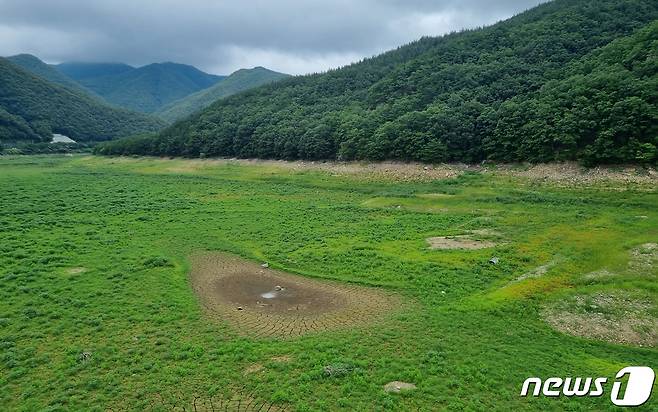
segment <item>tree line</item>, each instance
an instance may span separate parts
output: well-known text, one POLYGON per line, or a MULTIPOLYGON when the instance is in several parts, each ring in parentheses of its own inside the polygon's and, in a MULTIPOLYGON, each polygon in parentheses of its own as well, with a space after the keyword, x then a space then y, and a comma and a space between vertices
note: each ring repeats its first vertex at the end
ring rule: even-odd
POLYGON ((477 162, 485 159, 538 162, 577 159, 589 164, 617 162, 657 162, 656 141, 656 23, 658 3, 635 0, 614 1, 558 0, 535 8, 506 21, 487 28, 455 33, 438 38, 425 38, 382 55, 326 73, 291 78, 218 101, 209 108, 158 133, 102 144, 96 150, 101 154, 251 157, 293 159, 393 159, 432 162, 456 161, 477 162))

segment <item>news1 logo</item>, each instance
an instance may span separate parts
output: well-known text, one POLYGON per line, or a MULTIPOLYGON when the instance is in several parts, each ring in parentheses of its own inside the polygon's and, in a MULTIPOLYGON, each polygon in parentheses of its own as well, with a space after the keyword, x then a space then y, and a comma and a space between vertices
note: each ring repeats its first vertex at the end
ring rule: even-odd
MULTIPOLYGON (((520 395, 527 396, 533 384, 532 395, 537 397, 541 394, 548 397, 571 396, 582 397, 586 396, 595 397, 602 396, 605 392, 608 379, 604 377, 594 378, 574 378, 568 377, 564 379, 557 377, 552 377, 545 380, 532 376, 524 381, 520 395)), ((645 366, 628 366, 617 372, 610 394, 611 402, 617 406, 641 406, 649 400, 653 387, 655 376, 653 369, 645 366), (628 376, 625 386, 621 379, 628 376)))

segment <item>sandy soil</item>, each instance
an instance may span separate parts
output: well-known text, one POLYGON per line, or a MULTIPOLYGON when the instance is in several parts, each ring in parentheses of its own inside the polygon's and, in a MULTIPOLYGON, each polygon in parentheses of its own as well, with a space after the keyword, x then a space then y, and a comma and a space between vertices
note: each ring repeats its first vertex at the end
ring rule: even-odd
POLYGON ((453 249, 458 249, 473 250, 494 247, 496 243, 489 241, 471 239, 467 236, 452 236, 450 237, 433 237, 425 239, 427 240, 430 249, 446 250, 453 249))
POLYGON ((576 295, 564 301, 543 308, 542 315, 547 322, 556 329, 571 335, 617 343, 637 346, 654 347, 658 346, 658 319, 650 315, 651 305, 649 301, 634 297, 625 296, 622 291, 611 293, 600 292, 592 296, 576 295))
POLYGON ((306 278, 263 267, 256 263, 223 253, 214 253, 191 257, 192 266, 190 281, 201 302, 210 314, 228 322, 242 334, 258 337, 289 338, 310 333, 365 325, 388 314, 399 305, 399 299, 392 295, 376 289, 306 278))
POLYGON ((561 186, 576 187, 584 185, 608 183, 623 186, 627 184, 642 185, 648 185, 653 191, 658 183, 658 172, 653 168, 647 168, 636 166, 600 166, 592 168, 585 168, 573 162, 565 162, 563 163, 554 163, 522 166, 514 165, 500 165, 487 171, 490 173, 528 178, 535 181, 541 181, 555 183, 561 186))

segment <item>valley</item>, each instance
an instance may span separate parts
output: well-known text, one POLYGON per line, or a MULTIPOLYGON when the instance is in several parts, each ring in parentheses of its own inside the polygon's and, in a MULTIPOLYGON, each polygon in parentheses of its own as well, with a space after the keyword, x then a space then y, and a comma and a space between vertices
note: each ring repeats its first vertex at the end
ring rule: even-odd
POLYGON ((0 412, 320 411, 618 411, 621 405, 644 411, 658 411, 658 27, 658 2, 641 0, 387 1, 310 2, 301 0, 253 3, 204 0, 180 2, 2 0, 0 4, 0 112, 0 412))
MULTIPOLYGON (((608 395, 597 398, 518 397, 523 382, 530 376, 613 376, 624 364, 658 367, 656 267, 656 171, 641 168, 588 170, 563 165, 559 181, 531 169, 453 166, 437 169, 429 179, 423 165, 400 167, 401 174, 392 174, 393 165, 108 158, 85 156, 1 157, 0 278, 1 403, 11 410, 67 409, 168 410, 203 405, 255 405, 287 410, 389 409, 394 410, 476 409, 539 410, 551 409, 612 410, 608 395), (244 286, 254 292, 226 305, 223 295, 199 294, 194 273, 216 273, 232 284, 237 270, 265 277, 263 285, 244 286), (488 244, 481 248, 429 248, 427 237, 467 237, 488 244), (320 329, 285 321, 298 304, 310 305, 305 313, 320 329), (340 308, 325 304, 321 294, 341 296, 349 290, 361 297, 340 308), (302 293, 268 310, 277 293, 302 293), (384 386, 411 383, 416 389, 386 392, 384 386), (621 325, 632 334, 615 335, 609 325, 621 325)), ((641 410, 655 409, 653 397, 641 410)))

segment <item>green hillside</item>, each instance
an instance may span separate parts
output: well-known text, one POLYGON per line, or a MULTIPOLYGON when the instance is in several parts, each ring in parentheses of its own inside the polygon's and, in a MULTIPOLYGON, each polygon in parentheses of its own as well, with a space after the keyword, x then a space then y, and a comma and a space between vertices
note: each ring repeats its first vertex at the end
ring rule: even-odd
MULTIPOLYGON (((579 69, 588 65, 623 66, 622 56, 612 55, 609 63, 602 62, 595 51, 615 40, 630 35, 658 18, 658 3, 635 0, 557 0, 542 5, 491 27, 420 40, 390 52, 328 73, 291 78, 221 100, 202 112, 163 131, 159 136, 125 146, 119 143, 103 148, 106 153, 132 152, 131 147, 150 154, 229 156, 270 158, 345 159, 395 159, 433 162, 448 161, 475 162, 488 159, 547 161, 565 159, 580 159, 588 162, 649 160, 655 136, 640 134, 648 128, 617 124, 620 117, 631 118, 634 108, 622 104, 612 111, 595 112, 577 127, 554 129, 547 111, 539 110, 523 119, 525 127, 534 128, 531 135, 520 134, 518 125, 505 128, 506 124, 514 124, 514 104, 522 108, 540 99, 550 100, 551 89, 560 85, 565 88, 579 69), (618 135, 612 129, 631 128, 618 135), (560 129, 560 135, 550 134, 560 129)), ((627 103, 646 98, 632 93, 640 88, 640 80, 655 84, 655 74, 630 75, 619 68, 619 75, 626 75, 624 90, 627 103)), ((595 92, 596 76, 587 71, 588 82, 578 88, 583 97, 595 92)), ((649 116, 637 121, 655 125, 655 100, 644 101, 650 104, 649 116)), ((555 116, 566 109, 551 101, 555 116)), ((616 105, 618 96, 601 97, 616 105)))
POLYGON ((156 114, 170 123, 186 117, 196 112, 209 106, 216 101, 234 94, 288 77, 288 75, 269 70, 262 67, 257 67, 252 69, 242 69, 235 72, 215 85, 174 102, 166 106, 156 114))
POLYGON ((73 90, 77 92, 91 94, 91 91, 81 86, 81 85, 64 74, 51 65, 45 63, 35 56, 28 54, 21 54, 13 56, 7 57, 7 60, 37 76, 42 78, 52 83, 55 83, 73 90))
POLYGON ((113 104, 129 109, 146 113, 152 113, 172 102, 209 87, 220 81, 224 77, 205 73, 191 66, 172 63, 159 63, 136 68, 121 64, 100 64, 66 63, 58 66, 59 70, 113 104))
POLYGON ((47 81, 30 73, 6 59, 0 57, 0 141, 5 142, 28 141, 50 141, 52 133, 60 133, 79 141, 105 140, 139 133, 156 131, 163 125, 160 121, 149 116, 107 106, 90 96, 47 81))
POLYGON ((655 21, 632 36, 621 38, 589 54, 568 67, 563 78, 546 84, 535 95, 514 98, 505 102, 489 120, 494 126, 492 135, 484 140, 485 149, 502 160, 526 159, 537 160, 548 158, 581 158, 598 163, 612 163, 638 160, 654 162, 658 159, 658 61, 658 21, 655 21))

